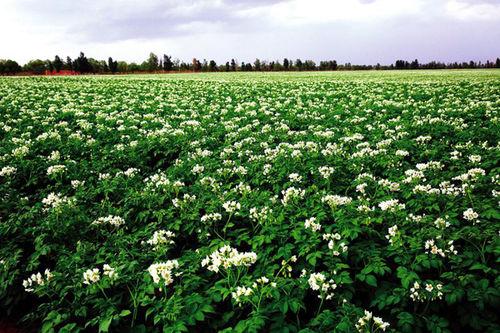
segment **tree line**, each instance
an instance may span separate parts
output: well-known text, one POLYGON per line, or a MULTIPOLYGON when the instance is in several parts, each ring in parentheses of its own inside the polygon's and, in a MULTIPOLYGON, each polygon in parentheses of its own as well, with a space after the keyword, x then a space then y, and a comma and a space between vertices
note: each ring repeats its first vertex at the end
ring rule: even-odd
POLYGON ((257 59, 253 62, 239 62, 234 59, 218 65, 214 60, 207 61, 206 59, 201 60, 193 58, 191 62, 185 62, 178 59, 173 60, 172 56, 164 54, 161 58, 151 52, 148 58, 140 64, 134 62, 118 61, 110 57, 106 60, 97 60, 93 58, 88 58, 81 52, 75 60, 69 57, 63 58, 56 55, 53 60, 42 60, 38 59, 32 60, 22 66, 12 59, 0 60, 0 75, 13 75, 22 73, 35 75, 65 73, 80 74, 99 74, 171 72, 175 71, 186 72, 224 72, 247 71, 324 71, 347 70, 396 70, 419 69, 448 69, 481 68, 500 68, 500 57, 493 62, 489 60, 485 63, 472 61, 447 63, 434 61, 426 63, 421 63, 416 59, 412 61, 396 60, 394 64, 386 65, 358 65, 349 63, 338 64, 336 60, 327 60, 317 63, 311 60, 291 59, 285 58, 281 61, 268 61, 257 59))

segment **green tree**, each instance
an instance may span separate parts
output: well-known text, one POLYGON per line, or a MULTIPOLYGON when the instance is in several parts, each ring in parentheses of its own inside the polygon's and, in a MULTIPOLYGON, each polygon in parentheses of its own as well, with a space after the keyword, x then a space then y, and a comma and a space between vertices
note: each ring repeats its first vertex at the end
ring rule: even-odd
POLYGON ((126 73, 128 70, 128 66, 127 62, 123 61, 118 61, 117 66, 117 72, 124 73, 126 73))
POLYGON ((147 62, 147 70, 152 72, 158 70, 159 62, 158 56, 151 52, 149 55, 147 62))
POLYGON ((178 59, 176 59, 173 61, 172 70, 179 70, 180 68, 181 61, 178 59))
POLYGON ((261 62, 257 57, 256 60, 254 62, 254 70, 256 71, 260 71, 261 69, 261 62))
POLYGON ((197 72, 201 70, 202 66, 200 62, 200 61, 195 58, 193 58, 192 61, 192 67, 193 71, 197 72))
POLYGON ((131 72, 137 72, 137 71, 141 70, 141 66, 134 62, 131 62, 133 63, 128 64, 128 71, 131 72))
POLYGON ((173 68, 173 63, 171 59, 171 56, 167 56, 165 53, 163 56, 163 69, 166 71, 171 71, 173 68))
POLYGON ((53 62, 53 66, 56 72, 60 72, 60 71, 63 67, 63 62, 59 56, 57 55, 56 55, 53 62))
POLYGON ((337 69, 337 64, 336 60, 331 60, 333 61, 320 61, 320 63, 318 69, 321 70, 329 70, 333 71, 337 69))
POLYGON ((102 60, 98 60, 93 58, 88 58, 88 62, 90 66, 90 70, 86 71, 86 73, 105 73, 109 71, 109 69, 106 61, 102 60))
POLYGON ((21 67, 17 62, 13 60, 8 59, 6 60, 0 60, 0 74, 15 74, 21 71, 22 69, 21 67))
POLYGON ((80 72, 81 73, 88 73, 92 72, 93 69, 92 66, 89 61, 86 57, 83 52, 80 52, 80 54, 78 58, 76 60, 73 65, 74 68, 73 69, 80 72))
POLYGON ((410 67, 410 63, 407 61, 401 60, 397 60, 395 63, 395 69, 408 69, 410 67))
POLYGON ((210 60, 209 65, 209 69, 211 72, 216 71, 217 71, 217 65, 215 61, 214 60, 210 60))
POLYGON ((67 55, 66 61, 63 66, 64 69, 69 70, 74 70, 73 63, 72 59, 68 56, 67 55))
POLYGON ((273 63, 273 71, 282 71, 284 69, 283 65, 278 61, 280 60, 278 60, 273 63))
POLYGON ((47 69, 45 61, 38 59, 37 59, 29 61, 24 67, 24 70, 32 73, 36 75, 39 75, 44 74, 45 70, 47 69))
POLYGON ((308 71, 316 70, 316 65, 314 61, 310 60, 306 60, 303 64, 304 69, 308 71))
POLYGON ((112 57, 109 57, 108 60, 108 65, 109 71, 113 74, 117 72, 118 68, 118 62, 113 60, 112 57))
POLYGON ((301 71, 303 67, 303 63, 302 63, 301 59, 296 59, 295 64, 295 68, 296 66, 297 70, 301 71))

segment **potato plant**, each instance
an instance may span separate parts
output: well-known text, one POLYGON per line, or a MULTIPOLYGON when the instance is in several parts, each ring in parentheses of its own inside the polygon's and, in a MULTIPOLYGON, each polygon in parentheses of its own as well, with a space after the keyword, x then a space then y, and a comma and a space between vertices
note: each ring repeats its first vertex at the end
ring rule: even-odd
POLYGON ((499 224, 500 169, 499 164, 500 71, 469 71, 329 73, 231 74, 0 78, 0 313, 25 327, 44 332, 494 332, 500 331, 499 224))

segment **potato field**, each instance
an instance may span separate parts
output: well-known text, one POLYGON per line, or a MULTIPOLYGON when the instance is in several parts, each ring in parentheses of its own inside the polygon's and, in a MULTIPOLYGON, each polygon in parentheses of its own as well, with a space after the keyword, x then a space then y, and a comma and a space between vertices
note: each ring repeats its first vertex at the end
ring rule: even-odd
POLYGON ((303 332, 500 332, 500 209, 500 70, 396 71, 281 73, 236 73, 0 78, 0 316, 29 332, 303 332))

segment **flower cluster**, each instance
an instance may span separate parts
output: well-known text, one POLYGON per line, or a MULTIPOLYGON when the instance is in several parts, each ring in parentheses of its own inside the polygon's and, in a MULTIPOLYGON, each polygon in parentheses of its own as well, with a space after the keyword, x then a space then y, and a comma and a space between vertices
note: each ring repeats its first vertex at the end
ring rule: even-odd
POLYGON ((265 288, 267 287, 276 288, 277 284, 275 282, 271 282, 267 277, 263 276, 254 281, 250 287, 244 286, 238 286, 235 291, 231 293, 232 297, 236 303, 240 305, 243 303, 244 299, 254 294, 261 295, 266 292, 265 288))
POLYGON ((109 215, 105 217, 101 217, 97 219, 92 222, 92 225, 97 225, 108 224, 113 226, 118 227, 124 224, 125 224, 125 220, 122 218, 118 216, 109 215))
POLYGON ((85 181, 76 180, 72 180, 71 183, 72 188, 75 189, 79 188, 85 185, 85 181))
POLYGON ((297 256, 293 255, 287 260, 283 259, 281 263, 281 268, 279 272, 278 271, 278 276, 280 273, 284 276, 291 277, 291 273, 293 269, 293 268, 291 264, 297 262, 298 259, 297 256))
POLYGON ((186 193, 186 194, 183 195, 182 199, 176 198, 172 199, 172 203, 174 207, 178 208, 182 208, 186 207, 191 203, 195 201, 196 201, 196 195, 191 195, 186 193))
POLYGON ((327 240, 328 242, 328 248, 333 251, 334 252, 332 252, 334 256, 338 256, 342 253, 344 253, 348 251, 348 247, 345 242, 336 242, 340 240, 341 240, 341 235, 338 233, 333 234, 329 233, 325 233, 324 235, 323 233, 323 240, 327 240))
POLYGON ((324 298, 329 301, 334 295, 334 291, 337 287, 333 279, 327 280, 326 276, 322 273, 311 273, 308 279, 308 283, 311 289, 315 291, 319 291, 320 293, 319 298, 324 298))
POLYGON ((418 301, 422 302, 428 300, 432 301, 437 299, 441 299, 443 296, 442 288, 444 287, 440 283, 434 284, 430 283, 426 283, 424 288, 421 288, 420 284, 416 281, 410 289, 410 298, 414 301, 418 301))
POLYGON ((207 266, 207 269, 214 272, 218 273, 221 267, 226 270, 234 266, 244 266, 248 267, 255 263, 257 259, 256 253, 252 252, 240 252, 236 249, 229 246, 230 245, 225 245, 212 253, 204 259, 202 261, 201 265, 203 267, 207 266))
POLYGON ((42 202, 45 206, 45 210, 49 210, 51 208, 55 209, 59 208, 64 205, 71 205, 75 203, 75 199, 60 195, 61 194, 50 193, 47 197, 42 200, 42 202))
POLYGON ((196 164, 192 169, 191 172, 194 174, 199 174, 203 173, 204 169, 204 167, 205 166, 196 164))
POLYGON ((267 220, 271 215, 273 211, 273 210, 268 207, 264 207, 259 210, 255 207, 254 207, 250 209, 250 218, 255 221, 262 222, 267 220))
POLYGON ((305 190, 301 189, 298 189, 294 187, 290 187, 285 190, 282 190, 282 193, 283 197, 281 201, 284 206, 286 206, 291 202, 298 199, 303 198, 305 194, 305 190))
POLYGON ((98 282, 100 279, 100 270, 97 268, 92 268, 94 269, 89 269, 83 273, 83 283, 89 285, 98 282))
POLYGON ((162 189, 169 187, 172 183, 171 182, 164 173, 156 173, 144 179, 145 184, 146 182, 146 187, 151 190, 154 191, 162 189))
POLYGON ((463 218, 469 221, 473 221, 475 223, 479 217, 479 214, 472 209, 473 208, 469 208, 463 212, 463 218))
POLYGON ((391 226, 393 227, 388 228, 388 234, 384 237, 386 237, 391 245, 395 245, 394 244, 395 239, 398 234, 398 229, 397 225, 391 226))
POLYGON ((124 176, 129 178, 133 177, 138 174, 140 170, 136 168, 129 168, 127 170, 123 171, 121 171, 117 172, 115 176, 118 177, 124 175, 124 176))
POLYGON ((176 243, 171 239, 176 236, 175 235, 174 233, 168 230, 157 230, 159 231, 155 231, 153 235, 150 239, 146 241, 146 243, 152 246, 154 250, 157 250, 167 245, 172 245, 176 243))
POLYGON ((50 176, 61 174, 65 172, 67 168, 65 165, 52 165, 54 166, 50 166, 47 170, 47 175, 50 176))
POLYGON ((153 264, 149 266, 147 270, 155 283, 157 284, 161 283, 166 286, 173 283, 173 275, 172 270, 179 268, 179 264, 177 260, 167 260, 166 262, 162 262, 153 264))
POLYGON ((321 199, 322 203, 326 203, 328 205, 332 208, 334 208, 338 206, 346 205, 352 202, 352 198, 344 196, 334 195, 326 195, 321 199))
POLYGON ((211 213, 209 214, 203 215, 201 218, 201 222, 205 223, 212 222, 216 222, 221 220, 222 219, 222 215, 219 213, 211 213))
POLYGON ((388 211, 392 212, 397 210, 400 209, 405 209, 405 204, 403 204, 399 203, 399 200, 395 199, 389 199, 391 200, 384 201, 379 203, 379 208, 383 211, 388 211))
POLYGON ((335 170, 333 167, 323 166, 321 167, 319 167, 318 170, 322 178, 327 179, 332 175, 335 170))
POLYGON ((17 168, 10 166, 4 166, 0 171, 0 176, 10 176, 16 173, 17 169, 17 168))
POLYGON ((379 317, 374 317, 372 313, 372 312, 365 310, 364 316, 360 318, 355 326, 359 333, 360 332, 375 332, 379 329, 383 331, 384 331, 391 325, 387 322, 385 322, 379 317))
POLYGON ((238 286, 235 291, 231 293, 232 297, 235 301, 237 303, 241 303, 242 299, 242 297, 247 297, 253 294, 253 289, 249 287, 242 286, 238 286))
POLYGON ((447 216, 444 218, 438 218, 434 221, 434 225, 439 229, 444 229, 450 226, 450 224, 446 219, 449 217, 447 216))
MULTIPOLYGON (((425 247, 426 253, 430 253, 434 255, 438 255, 442 257, 446 257, 446 254, 451 254, 449 253, 456 255, 458 254, 457 249, 456 251, 453 244, 453 240, 448 241, 447 245, 448 247, 444 249, 439 248, 435 243, 437 242, 433 239, 430 239, 425 242, 425 247)), ((436 238, 440 240, 440 237, 436 238)))
POLYGON ((301 176, 297 173, 293 173, 289 175, 289 180, 292 182, 298 183, 302 181, 302 176, 301 176))
POLYGON ((311 217, 311 218, 305 220, 304 225, 305 229, 310 229, 314 232, 319 231, 321 228, 321 224, 316 222, 316 218, 315 217, 311 217))
POLYGON ((231 214, 235 213, 236 212, 241 209, 241 205, 239 202, 233 201, 228 201, 223 204, 223 209, 224 207, 225 211, 231 214))
MULTIPOLYGON (((101 278, 101 272, 98 267, 86 270, 83 274, 83 283, 87 285, 90 285, 99 282, 101 278)), ((109 265, 108 264, 104 264, 102 270, 102 276, 103 276, 107 277, 112 281, 118 278, 118 274, 117 274, 115 269, 109 265)))
POLYGON ((27 292, 33 292, 35 287, 38 286, 42 286, 49 282, 53 277, 54 276, 49 269, 46 269, 43 274, 39 272, 31 275, 31 276, 24 280, 23 281, 23 286, 27 292))

